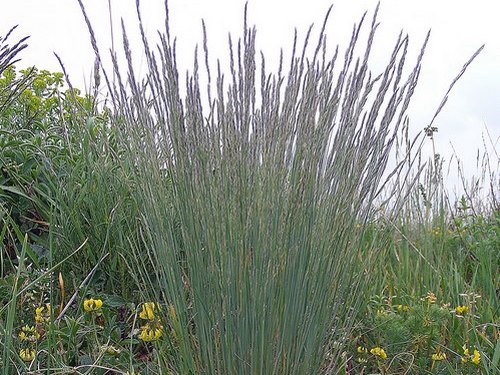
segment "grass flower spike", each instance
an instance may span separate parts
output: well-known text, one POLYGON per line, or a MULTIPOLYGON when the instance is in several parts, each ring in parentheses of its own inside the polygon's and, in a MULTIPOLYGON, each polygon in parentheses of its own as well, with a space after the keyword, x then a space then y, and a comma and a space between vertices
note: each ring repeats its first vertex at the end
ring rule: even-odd
POLYGON ((172 303, 169 307, 170 311, 170 315, 173 321, 175 322, 177 320, 177 316, 175 308, 173 304, 172 303))

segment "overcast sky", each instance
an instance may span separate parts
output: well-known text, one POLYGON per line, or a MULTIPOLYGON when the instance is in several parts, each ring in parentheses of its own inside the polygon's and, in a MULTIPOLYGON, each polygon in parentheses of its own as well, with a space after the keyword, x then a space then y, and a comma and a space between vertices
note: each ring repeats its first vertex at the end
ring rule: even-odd
MULTIPOLYGON (((375 47, 375 69, 378 57, 386 57, 401 28, 409 34, 414 57, 422 42, 428 29, 432 29, 431 41, 425 57, 420 82, 410 111, 412 127, 418 131, 428 124, 450 83, 474 51, 484 43, 486 47, 454 89, 446 106, 435 124, 440 130, 436 135, 437 150, 445 159, 451 160, 451 143, 464 162, 468 174, 474 173, 474 160, 477 150, 482 148, 486 126, 495 143, 500 136, 500 25, 500 0, 381 0, 379 37, 375 47)), ((30 35, 28 50, 22 51, 20 67, 35 65, 39 68, 55 71, 61 70, 53 54, 58 53, 65 65, 75 86, 81 87, 90 79, 94 58, 85 24, 76 0, 11 0, 3 2, 0 17, 0 36, 12 26, 18 24, 17 37, 30 35)), ((329 6, 334 5, 327 33, 329 43, 344 45, 348 42, 353 23, 358 21, 365 10, 373 11, 379 0, 249 0, 249 21, 257 26, 257 47, 263 50, 270 65, 278 58, 280 46, 289 51, 295 26, 303 36, 312 22, 319 27, 329 6)), ((242 27, 244 0, 169 0, 171 33, 177 37, 179 62, 183 72, 191 68, 194 46, 201 41, 201 18, 205 19, 208 29, 210 53, 212 58, 227 56, 227 32, 238 35, 242 27)), ((98 42, 104 51, 111 45, 108 0, 83 0, 96 31, 98 42)), ((117 46, 120 41, 119 18, 123 17, 130 34, 136 33, 135 0, 111 0, 117 46)), ((143 19, 151 36, 164 25, 164 0, 141 0, 143 19)))

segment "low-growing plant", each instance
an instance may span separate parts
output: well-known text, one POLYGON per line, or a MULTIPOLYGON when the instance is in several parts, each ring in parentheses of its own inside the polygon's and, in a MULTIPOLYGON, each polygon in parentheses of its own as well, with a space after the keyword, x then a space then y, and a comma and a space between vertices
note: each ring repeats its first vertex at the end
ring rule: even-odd
POLYGON ((73 371, 79 373, 106 374, 114 373, 119 374, 134 373, 151 374, 160 373, 159 361, 170 361, 168 353, 176 350, 176 313, 172 306, 162 306, 158 303, 148 302, 138 304, 128 303, 116 295, 87 296, 79 295, 75 303, 66 308, 48 303, 39 304, 27 303, 21 297, 17 303, 21 311, 16 317, 13 327, 16 357, 12 358, 12 368, 16 368, 18 373, 55 373, 59 371, 73 371))
POLYGON ((348 361, 348 374, 361 374, 367 372, 379 371, 384 374, 422 373, 445 374, 453 373, 460 374, 481 374, 488 369, 493 374, 496 367, 492 362, 496 348, 492 343, 498 340, 499 328, 494 322, 481 322, 476 314, 476 302, 479 296, 473 295, 462 295, 463 305, 454 306, 438 300, 434 293, 430 292, 419 299, 409 296, 379 296, 373 299, 352 346, 348 361), (492 330, 484 331, 483 326, 490 326, 492 330))

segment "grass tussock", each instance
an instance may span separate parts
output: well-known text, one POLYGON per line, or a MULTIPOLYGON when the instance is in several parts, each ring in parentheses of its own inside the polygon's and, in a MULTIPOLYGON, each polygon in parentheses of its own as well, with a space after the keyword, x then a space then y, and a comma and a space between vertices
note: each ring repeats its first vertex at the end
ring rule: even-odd
MULTIPOLYGON (((143 280, 156 292, 154 297, 174 305, 183 328, 176 366, 182 373, 319 373, 328 357, 337 358, 347 337, 359 296, 356 291, 363 279, 353 271, 361 248, 356 224, 366 222, 372 215, 372 204, 378 195, 389 156, 417 82, 425 43, 415 65, 406 76, 402 76, 409 39, 401 34, 397 39, 386 67, 380 74, 372 75, 368 65, 377 24, 375 15, 364 32, 365 16, 354 28, 351 40, 342 53, 339 47, 331 58, 326 51, 326 19, 317 41, 311 48, 312 30, 308 32, 301 47, 296 36, 289 68, 282 60, 278 72, 267 72, 264 56, 256 57, 256 30, 245 22, 243 36, 236 42, 229 40, 230 75, 226 77, 219 66, 215 76, 206 65, 209 82, 207 98, 201 94, 198 54, 195 59, 193 72, 186 77, 186 96, 182 97, 174 44, 167 30, 160 34, 157 50, 149 47, 138 10, 139 25, 149 73, 141 81, 136 77, 126 32, 123 27, 123 45, 129 68, 124 79, 115 55, 112 69, 117 80, 108 86, 115 108, 114 123, 120 125, 120 136, 127 144, 128 161, 141 177, 142 242, 134 249, 136 257, 152 259, 153 269, 140 271, 143 280), (359 58, 355 53, 361 32, 368 33, 368 41, 359 58)), ((205 38, 204 50, 206 62, 208 55, 205 38)))

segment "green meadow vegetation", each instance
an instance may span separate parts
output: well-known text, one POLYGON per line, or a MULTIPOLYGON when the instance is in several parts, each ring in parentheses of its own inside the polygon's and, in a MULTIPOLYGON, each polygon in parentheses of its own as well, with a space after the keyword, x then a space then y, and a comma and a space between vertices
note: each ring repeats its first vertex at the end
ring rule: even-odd
MULTIPOLYGON (((0 374, 232 374, 499 374, 500 362, 499 317, 500 285, 499 154, 486 148, 478 159, 479 177, 462 176, 464 194, 456 200, 446 189, 446 166, 436 150, 428 162, 422 152, 424 142, 433 142, 439 123, 434 120, 413 139, 407 110, 418 81, 428 36, 413 62, 408 58, 409 38, 401 33, 380 72, 371 72, 369 64, 377 24, 376 12, 354 26, 351 40, 330 53, 331 41, 326 41, 327 16, 321 29, 295 36, 291 58, 272 71, 256 47, 256 30, 245 18, 241 38, 229 40, 229 58, 218 60, 208 53, 207 32, 190 73, 177 66, 175 41, 167 25, 155 41, 147 38, 138 10, 138 23, 147 70, 141 77, 136 74, 126 28, 122 25, 122 52, 112 52, 109 67, 80 1, 96 59, 92 86, 85 93, 71 85, 61 64, 62 73, 33 69, 18 70, 15 66, 29 40, 16 38, 14 29, 0 38, 0 374)), ((451 88, 482 49, 465 64, 451 88)))

